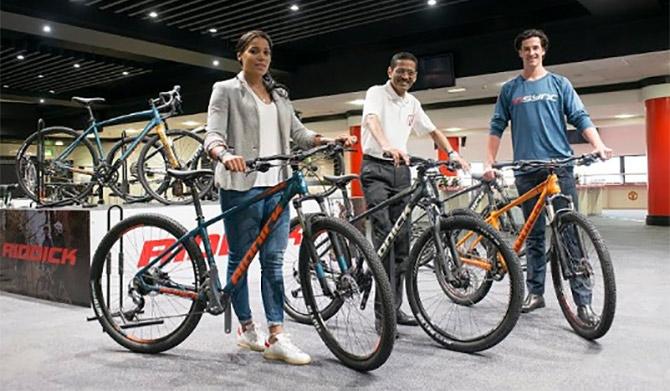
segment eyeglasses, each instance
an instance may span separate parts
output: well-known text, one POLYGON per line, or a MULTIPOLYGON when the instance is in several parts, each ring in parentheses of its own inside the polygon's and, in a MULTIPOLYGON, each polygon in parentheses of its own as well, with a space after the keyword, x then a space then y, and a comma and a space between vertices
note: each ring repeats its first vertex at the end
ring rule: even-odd
POLYGON ((416 76, 416 71, 411 69, 399 68, 395 68, 393 72, 399 75, 406 75, 410 77, 412 77, 416 76))

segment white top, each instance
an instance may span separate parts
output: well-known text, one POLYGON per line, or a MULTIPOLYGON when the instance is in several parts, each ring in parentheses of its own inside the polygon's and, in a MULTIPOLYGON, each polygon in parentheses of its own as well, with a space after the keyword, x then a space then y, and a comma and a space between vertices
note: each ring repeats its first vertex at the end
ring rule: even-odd
POLYGON ((362 144, 364 153, 375 157, 382 158, 383 152, 381 147, 365 124, 367 115, 372 114, 377 115, 383 131, 391 146, 407 153, 407 142, 412 129, 419 136, 427 134, 437 129, 423 110, 419 101, 409 93, 405 93, 402 97, 397 94, 388 81, 385 85, 379 85, 368 88, 363 109, 362 126, 362 144))
MULTIPOLYGON (((281 141, 277 109, 276 104, 272 101, 268 104, 263 102, 249 86, 243 78, 242 71, 239 76, 245 82, 243 83, 247 90, 253 97, 256 102, 257 109, 259 117, 260 135, 259 156, 262 157, 279 154, 281 153, 281 141)), ((266 173, 257 172, 256 178, 253 187, 266 187, 273 186, 281 182, 280 167, 272 167, 266 173)))

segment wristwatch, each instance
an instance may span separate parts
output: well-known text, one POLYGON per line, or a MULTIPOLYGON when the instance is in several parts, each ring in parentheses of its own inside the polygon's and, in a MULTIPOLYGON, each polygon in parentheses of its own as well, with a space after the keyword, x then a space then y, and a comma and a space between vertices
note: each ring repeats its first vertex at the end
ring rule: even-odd
POLYGON ((458 156, 458 152, 453 149, 448 152, 448 156, 450 159, 456 157, 454 156, 458 156))
POLYGON ((223 163, 223 157, 227 155, 229 152, 226 148, 222 148, 216 155, 216 157, 219 162, 223 163))

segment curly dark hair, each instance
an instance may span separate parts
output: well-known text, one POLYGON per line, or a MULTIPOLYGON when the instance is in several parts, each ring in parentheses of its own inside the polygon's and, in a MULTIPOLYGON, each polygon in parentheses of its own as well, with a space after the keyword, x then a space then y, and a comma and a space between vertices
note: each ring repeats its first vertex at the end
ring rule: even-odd
POLYGON ((549 47, 549 40, 546 34, 542 30, 538 29, 527 29, 517 35, 514 41, 514 46, 517 52, 520 50, 523 41, 529 38, 536 37, 540 39, 541 45, 544 50, 547 51, 549 47))

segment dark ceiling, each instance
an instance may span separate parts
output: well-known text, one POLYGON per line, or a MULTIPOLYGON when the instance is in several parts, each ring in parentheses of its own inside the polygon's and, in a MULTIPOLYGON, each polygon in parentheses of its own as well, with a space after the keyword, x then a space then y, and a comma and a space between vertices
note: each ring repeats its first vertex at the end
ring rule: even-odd
POLYGON ((275 42, 273 64, 274 75, 289 86, 293 99, 363 90, 384 80, 386 63, 394 52, 406 50, 422 56, 452 53, 456 78, 517 69, 519 64, 512 48, 512 40, 520 30, 530 27, 543 28, 550 35, 551 47, 547 62, 557 64, 668 49, 668 0, 609 1, 597 0, 514 0, 437 0, 433 7, 424 0, 313 0, 291 1, 263 0, 56 0, 48 1, 2 0, 0 61, 2 138, 22 137, 31 132, 37 117, 44 117, 48 124, 82 125, 83 112, 68 103, 70 96, 104 96, 109 103, 99 111, 100 118, 144 108, 146 99, 177 84, 182 84, 186 113, 205 112, 212 82, 231 77, 236 71, 234 43, 244 31, 259 28, 268 32, 275 42), (300 8, 296 12, 289 9, 293 3, 300 8), (51 32, 41 30, 48 22, 51 32))

